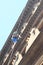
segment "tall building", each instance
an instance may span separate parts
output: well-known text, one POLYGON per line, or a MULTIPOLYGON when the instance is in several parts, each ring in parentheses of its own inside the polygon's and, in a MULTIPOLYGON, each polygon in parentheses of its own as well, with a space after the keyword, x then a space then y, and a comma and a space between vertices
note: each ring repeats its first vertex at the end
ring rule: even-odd
POLYGON ((43 0, 28 0, 28 1, 20 16, 19 19, 18 19, 16 24, 10 34, 8 38, 5 43, 5 44, 0 52, 0 65, 43 65, 43 0))

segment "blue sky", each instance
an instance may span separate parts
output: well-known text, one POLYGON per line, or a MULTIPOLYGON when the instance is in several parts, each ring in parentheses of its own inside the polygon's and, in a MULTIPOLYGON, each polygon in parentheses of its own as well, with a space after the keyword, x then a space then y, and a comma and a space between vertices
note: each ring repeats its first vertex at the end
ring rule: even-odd
POLYGON ((26 4, 27 0, 0 0, 0 50, 1 50, 4 44, 10 33, 16 22, 22 11, 26 4))

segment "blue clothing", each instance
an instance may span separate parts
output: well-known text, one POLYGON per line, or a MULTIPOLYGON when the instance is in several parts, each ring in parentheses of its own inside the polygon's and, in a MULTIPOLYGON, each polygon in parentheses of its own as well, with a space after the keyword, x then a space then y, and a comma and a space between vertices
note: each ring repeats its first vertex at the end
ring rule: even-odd
POLYGON ((17 42, 19 40, 17 39, 19 38, 16 37, 12 38, 13 43, 14 42, 17 42))

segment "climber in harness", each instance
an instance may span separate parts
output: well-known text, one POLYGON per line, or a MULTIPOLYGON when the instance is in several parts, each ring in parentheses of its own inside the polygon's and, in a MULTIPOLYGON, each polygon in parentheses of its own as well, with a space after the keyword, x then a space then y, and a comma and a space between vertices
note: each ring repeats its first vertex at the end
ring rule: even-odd
POLYGON ((20 36, 17 31, 15 31, 12 36, 11 41, 12 39, 13 43, 17 42, 20 38, 20 36))

